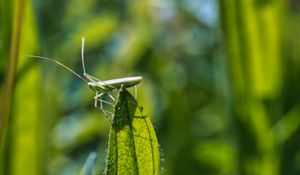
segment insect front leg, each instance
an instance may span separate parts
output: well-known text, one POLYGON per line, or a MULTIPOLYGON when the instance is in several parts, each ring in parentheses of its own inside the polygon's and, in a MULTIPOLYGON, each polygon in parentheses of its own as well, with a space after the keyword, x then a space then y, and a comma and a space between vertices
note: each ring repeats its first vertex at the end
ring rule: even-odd
POLYGON ((105 103, 112 106, 113 107, 114 107, 116 106, 112 103, 108 101, 102 99, 102 96, 106 94, 114 101, 115 101, 115 99, 111 94, 103 92, 99 94, 99 92, 97 91, 95 96, 94 98, 95 102, 95 106, 96 108, 99 100, 100 104, 100 105, 103 109, 103 104, 101 103, 105 103))
POLYGON ((102 100, 101 99, 103 98, 101 98, 104 94, 104 92, 100 93, 97 91, 96 90, 96 95, 94 97, 94 107, 99 109, 106 115, 106 112, 103 107, 102 100), (98 101, 100 98, 100 108, 98 106, 98 101))
POLYGON ((98 98, 102 96, 103 94, 104 96, 104 92, 100 93, 97 91, 96 90, 96 95, 94 97, 94 107, 96 107, 97 109, 98 103, 98 98))
MULTIPOLYGON (((104 114, 104 115, 110 119, 112 118, 113 114, 114 113, 110 111, 105 109, 103 104, 105 103, 106 104, 111 105, 114 109, 115 105, 113 103, 106 101, 102 99, 103 95, 107 94, 106 92, 98 93, 100 92, 96 91, 96 95, 94 97, 95 102, 94 104, 95 108, 100 109, 104 114), (98 101, 100 102, 100 106, 98 106, 98 101)), ((110 95, 109 93, 108 95, 110 95)))

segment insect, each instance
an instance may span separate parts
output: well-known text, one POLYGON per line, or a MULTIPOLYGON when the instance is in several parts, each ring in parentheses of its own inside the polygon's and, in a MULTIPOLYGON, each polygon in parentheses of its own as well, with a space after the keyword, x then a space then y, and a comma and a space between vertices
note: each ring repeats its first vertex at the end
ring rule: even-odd
POLYGON ((54 63, 60 66, 71 73, 75 75, 87 84, 89 88, 93 90, 95 92, 94 101, 94 107, 95 107, 101 110, 107 117, 112 117, 114 113, 108 110, 104 109, 104 103, 110 105, 114 107, 114 103, 112 103, 108 101, 102 99, 103 95, 107 94, 110 99, 114 102, 116 101, 114 97, 110 94, 112 93, 110 92, 121 91, 128 88, 135 87, 135 96, 137 99, 137 86, 141 81, 143 78, 140 76, 128 77, 113 79, 102 81, 94 77, 87 73, 85 68, 84 49, 84 44, 85 40, 86 39, 82 38, 81 57, 82 66, 83 72, 83 77, 81 76, 70 68, 59 62, 53 59, 47 58, 47 57, 32 55, 27 55, 27 57, 35 58, 40 59, 46 60, 54 63))

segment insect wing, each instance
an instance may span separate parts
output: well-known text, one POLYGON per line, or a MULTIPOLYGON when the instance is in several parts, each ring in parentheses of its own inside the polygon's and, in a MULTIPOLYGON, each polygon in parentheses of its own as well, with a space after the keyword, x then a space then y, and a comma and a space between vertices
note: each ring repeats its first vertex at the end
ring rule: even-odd
POLYGON ((107 88, 107 89, 111 89, 111 87, 113 87, 117 89, 120 89, 123 84, 123 88, 127 88, 132 87, 138 84, 142 79, 142 77, 140 76, 137 77, 132 77, 120 78, 114 79, 103 81, 97 82, 98 84, 107 88))

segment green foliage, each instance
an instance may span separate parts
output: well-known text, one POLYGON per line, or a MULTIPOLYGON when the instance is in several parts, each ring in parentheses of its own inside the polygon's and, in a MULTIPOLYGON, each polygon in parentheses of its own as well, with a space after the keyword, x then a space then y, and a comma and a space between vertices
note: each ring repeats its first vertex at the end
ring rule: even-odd
MULTIPOLYGON (((161 162, 166 170, 163 174, 170 175, 184 174, 191 175, 228 175, 235 174, 268 175, 291 175, 300 174, 300 109, 300 63, 299 59, 300 53, 300 3, 294 0, 179 0, 175 1, 143 0, 119 1, 115 0, 74 0, 70 1, 54 0, 49 1, 33 0, 0 0, 0 86, 1 108, 10 111, 10 115, 3 118, 0 111, 0 123, 7 129, 1 134, 0 165, 0 175, 38 174, 61 175, 71 175, 80 173, 93 173, 91 166, 95 166, 95 171, 101 173, 105 171, 106 154, 110 123, 102 113, 93 107, 93 94, 80 80, 48 62, 26 59, 25 55, 33 54, 54 58, 81 74, 82 70, 80 57, 81 37, 86 37, 85 58, 88 73, 102 80, 130 76, 143 76, 144 78, 138 88, 139 104, 143 105, 147 117, 131 118, 138 126, 134 127, 135 123, 125 123, 126 132, 118 137, 129 141, 125 147, 133 146, 132 137, 135 141, 146 140, 131 132, 129 125, 140 130, 140 135, 149 135, 146 125, 138 127, 146 121, 155 121, 155 130, 164 154, 165 162, 161 162), (86 161, 90 152, 97 152, 97 161, 86 161), (16 82, 6 86, 5 77, 9 77, 16 82), (16 66, 16 75, 9 71, 10 65, 16 66), (24 10, 24 15, 18 16, 20 9, 24 10), (21 35, 15 35, 19 29, 21 35)), ((143 142, 144 146, 149 147, 151 142, 143 142)), ((138 156, 137 152, 130 151, 130 155, 138 156)), ((137 106, 136 113, 143 116, 140 110, 137 106)), ((134 165, 133 170, 140 166, 134 165)))
POLYGON ((150 120, 148 116, 143 113, 142 108, 127 90, 119 92, 119 96, 114 117, 112 120, 112 124, 109 136, 108 150, 107 163, 106 167, 105 174, 109 175, 122 174, 126 174, 130 175, 132 174, 155 175, 159 174, 159 166, 160 160, 158 144, 154 129, 150 120))

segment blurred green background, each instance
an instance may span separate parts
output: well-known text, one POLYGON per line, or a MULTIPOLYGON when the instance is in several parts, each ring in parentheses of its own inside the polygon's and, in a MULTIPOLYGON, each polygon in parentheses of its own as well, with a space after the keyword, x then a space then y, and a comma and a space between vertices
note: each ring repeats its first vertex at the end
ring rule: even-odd
POLYGON ((142 75, 144 79, 139 86, 138 97, 139 102, 152 119, 161 148, 162 174, 213 175, 300 175, 300 67, 300 2, 295 0, 111 0, 0 0, 0 88, 1 92, 0 121, 0 175, 43 175, 68 175, 78 174, 90 152, 98 153, 97 172, 101 173, 104 169, 108 135, 110 125, 106 117, 98 110, 93 107, 93 92, 77 78, 52 63, 24 57, 32 54, 53 58, 65 64, 80 74, 82 70, 80 61, 81 37, 86 37, 85 56, 88 73, 102 80, 121 77, 142 75))

